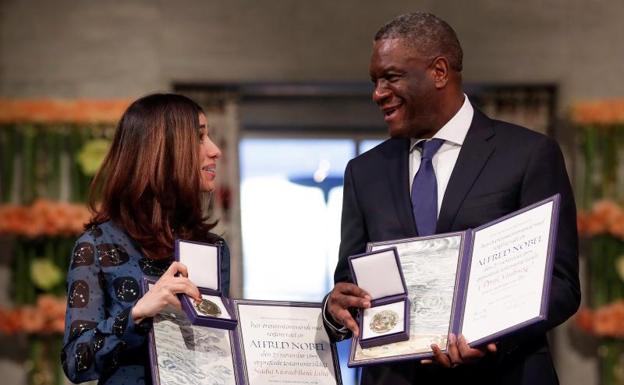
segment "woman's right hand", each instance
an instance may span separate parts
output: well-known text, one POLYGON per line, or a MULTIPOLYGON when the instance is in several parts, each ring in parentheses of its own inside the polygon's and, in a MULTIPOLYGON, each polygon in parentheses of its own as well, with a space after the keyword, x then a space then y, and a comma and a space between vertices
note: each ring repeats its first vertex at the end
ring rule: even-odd
POLYGON ((201 295, 197 287, 188 278, 188 271, 186 266, 179 262, 174 261, 167 270, 145 295, 139 299, 132 309, 131 314, 135 323, 139 323, 144 319, 155 315, 168 305, 172 305, 180 310, 181 306, 176 294, 183 293, 197 301, 201 300, 201 295), (181 275, 176 276, 177 272, 181 275))

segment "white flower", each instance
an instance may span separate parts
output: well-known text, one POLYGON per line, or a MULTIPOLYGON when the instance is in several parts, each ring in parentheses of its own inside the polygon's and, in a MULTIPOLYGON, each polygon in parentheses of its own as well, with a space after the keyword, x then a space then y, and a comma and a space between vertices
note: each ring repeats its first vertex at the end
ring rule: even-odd
POLYGON ((623 282, 624 280, 624 255, 620 255, 616 260, 615 263, 615 267, 619 277, 623 282))
POLYGON ((108 139, 93 139, 88 141, 84 144, 77 157, 77 160, 84 174, 88 176, 94 176, 104 159, 110 147, 110 142, 108 139))
POLYGON ((39 258, 32 261, 30 271, 32 280, 35 286, 43 290, 48 290, 60 283, 63 278, 62 272, 53 262, 46 258, 39 258))

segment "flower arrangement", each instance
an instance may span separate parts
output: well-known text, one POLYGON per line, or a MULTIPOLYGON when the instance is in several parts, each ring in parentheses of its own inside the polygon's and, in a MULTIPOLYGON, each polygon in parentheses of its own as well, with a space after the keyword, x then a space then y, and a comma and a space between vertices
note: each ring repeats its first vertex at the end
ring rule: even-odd
POLYGON ((42 294, 37 299, 36 304, 19 306, 12 309, 0 309, 0 333, 7 335, 12 335, 22 333, 32 335, 46 335, 63 333, 65 321, 66 299, 57 297, 47 294, 42 294))
POLYGON ((578 201, 584 209, 579 211, 577 221, 578 229, 583 241, 582 254, 586 258, 588 275, 586 298, 587 305, 578 312, 575 319, 576 326, 588 334, 597 338, 598 346, 596 352, 599 359, 599 375, 601 385, 624 384, 624 206, 624 181, 622 177, 622 156, 624 148, 624 99, 615 99, 577 103, 572 110, 572 120, 576 127, 578 150, 577 184, 575 190, 578 201))
POLYGON ((19 335, 18 341, 28 340, 29 357, 25 366, 28 383, 32 385, 64 384, 63 377, 58 358, 61 350, 65 319, 66 299, 65 277, 76 235, 80 234, 91 215, 85 204, 89 184, 109 148, 115 124, 131 101, 126 100, 11 100, 0 98, 0 212, 0 236, 7 237, 5 252, 10 256, 11 272, 10 298, 15 307, 0 309, 0 335, 19 335))
POLYGON ((576 123, 581 125, 598 124, 607 125, 624 122, 624 99, 613 99, 611 100, 589 101, 578 103, 572 108, 572 120, 576 123))
MULTIPOLYGON (((624 208, 613 200, 604 199, 595 202, 589 210, 581 210, 577 217, 579 235, 589 241, 587 250, 588 254, 589 286, 589 301, 601 319, 608 318, 608 314, 613 314, 613 309, 609 308, 603 316, 603 309, 616 303, 624 297, 624 208)), ((587 312, 581 316, 587 318, 587 312)), ((583 328, 588 331, 594 328, 583 328)))
POLYGON ((72 100, 59 100, 47 99, 25 100, 4 99, 0 97, 0 122, 41 123, 49 124, 56 123, 84 123, 88 124, 99 123, 108 123, 113 124, 117 122, 131 101, 127 99, 97 100, 84 99, 72 100))
POLYGON ((44 199, 37 199, 31 206, 11 205, 0 205, 0 234, 24 236, 30 238, 45 236, 63 236, 80 234, 83 230, 84 224, 88 222, 91 214, 84 204, 73 204, 62 202, 55 202, 44 199))

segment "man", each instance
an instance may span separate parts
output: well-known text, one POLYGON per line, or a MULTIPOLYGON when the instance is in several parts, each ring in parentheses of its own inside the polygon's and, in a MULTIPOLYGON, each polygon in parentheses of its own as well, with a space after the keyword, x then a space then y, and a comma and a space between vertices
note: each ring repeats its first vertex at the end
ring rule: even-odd
POLYGON ((415 13, 397 17, 381 28, 375 36, 369 74, 374 84, 373 99, 382 110, 391 138, 349 162, 345 172, 341 241, 334 288, 326 298, 324 316, 327 329, 337 340, 359 332, 353 316, 354 309, 370 307, 370 296, 352 283, 346 257, 365 251, 365 243, 463 230, 476 227, 557 193, 561 193, 561 205, 547 323, 479 348, 471 348, 462 336, 451 335, 447 355, 433 344, 434 359, 373 366, 362 369, 362 384, 441 384, 460 383, 497 384, 558 384, 545 333, 571 316, 578 307, 580 299, 575 205, 561 150, 552 139, 524 128, 490 119, 472 106, 462 90, 462 50, 455 33, 449 25, 431 14, 415 13))

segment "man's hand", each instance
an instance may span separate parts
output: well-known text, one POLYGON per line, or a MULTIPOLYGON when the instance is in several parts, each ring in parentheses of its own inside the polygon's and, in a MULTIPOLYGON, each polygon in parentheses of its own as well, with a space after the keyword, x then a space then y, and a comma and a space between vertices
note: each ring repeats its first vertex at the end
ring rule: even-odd
POLYGON ((371 299, 370 295, 356 285, 351 283, 340 282, 335 285, 328 298, 327 303, 327 310, 330 314, 335 322, 348 328, 357 337, 359 333, 358 323, 353 318, 348 308, 369 308, 371 299))
POLYGON ((447 354, 444 354, 440 348, 435 344, 431 345, 434 355, 434 360, 422 360, 421 363, 428 364, 435 362, 447 368, 453 368, 463 364, 474 362, 485 356, 488 353, 494 353, 498 350, 493 342, 484 347, 476 348, 471 348, 463 335, 460 335, 458 339, 454 334, 450 334, 447 354))

